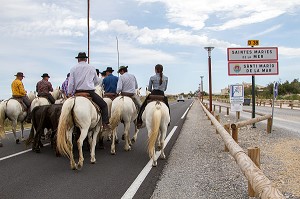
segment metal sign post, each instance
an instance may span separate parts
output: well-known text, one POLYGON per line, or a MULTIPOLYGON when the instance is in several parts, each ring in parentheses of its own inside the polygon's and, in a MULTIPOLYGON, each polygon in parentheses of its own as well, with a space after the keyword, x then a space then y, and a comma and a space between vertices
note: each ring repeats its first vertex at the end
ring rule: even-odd
POLYGON ((270 130, 271 133, 272 131, 273 124, 274 112, 274 107, 276 98, 278 95, 278 82, 275 82, 273 88, 273 95, 272 110, 272 120, 270 130))

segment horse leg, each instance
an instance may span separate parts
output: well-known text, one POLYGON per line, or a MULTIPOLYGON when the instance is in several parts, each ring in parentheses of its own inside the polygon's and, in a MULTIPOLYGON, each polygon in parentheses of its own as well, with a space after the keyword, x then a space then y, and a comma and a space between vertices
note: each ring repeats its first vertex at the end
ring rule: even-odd
POLYGON ((24 141, 25 140, 24 137, 23 132, 24 134, 24 125, 22 121, 21 124, 21 140, 24 141))
POLYGON ((21 143, 20 142, 19 138, 17 138, 16 132, 17 120, 13 120, 12 123, 12 129, 16 143, 17 144, 21 143))
POLYGON ((77 165, 77 169, 80 170, 83 166, 84 159, 83 154, 82 147, 84 139, 86 138, 88 133, 88 129, 81 129, 80 128, 81 132, 79 139, 78 138, 77 143, 79 154, 79 160, 77 165))
POLYGON ((111 150, 111 154, 114 155, 116 154, 115 146, 116 132, 116 128, 112 130, 112 137, 111 150))
POLYGON ((161 133, 158 134, 157 143, 157 147, 158 151, 161 150, 162 146, 161 145, 161 133))
MULTIPOLYGON (((91 148, 90 152, 91 150, 90 157, 91 155, 91 160, 90 160, 92 164, 96 163, 95 153, 95 149, 97 141, 97 139, 100 129, 100 125, 99 125, 94 129, 93 134, 92 145, 90 146, 91 148)), ((103 138, 102 136, 102 140, 103 142, 103 138)))
POLYGON ((166 157, 164 151, 164 146, 165 148, 164 144, 166 135, 167 129, 168 124, 166 124, 166 125, 162 127, 162 129, 160 133, 161 134, 160 137, 160 141, 161 145, 160 147, 161 153, 160 158, 162 159, 166 159, 166 157))
POLYGON ((124 123, 125 126, 124 131, 124 135, 125 143, 124 150, 127 151, 131 150, 131 145, 130 147, 131 143, 130 138, 129 139, 129 134, 130 122, 128 122, 124 123))
POLYGON ((74 128, 75 127, 72 127, 67 134, 67 145, 69 146, 70 154, 70 165, 72 170, 75 170, 76 169, 76 165, 73 154, 73 148, 72 139, 72 135, 74 128))
POLYGON ((150 149, 153 151, 152 161, 153 160, 152 166, 155 167, 157 166, 157 160, 155 156, 155 147, 152 148, 154 149, 150 149))
POLYGON ((136 142, 137 138, 137 137, 139 130, 137 127, 136 122, 134 122, 135 126, 135 133, 132 139, 132 142, 136 142))

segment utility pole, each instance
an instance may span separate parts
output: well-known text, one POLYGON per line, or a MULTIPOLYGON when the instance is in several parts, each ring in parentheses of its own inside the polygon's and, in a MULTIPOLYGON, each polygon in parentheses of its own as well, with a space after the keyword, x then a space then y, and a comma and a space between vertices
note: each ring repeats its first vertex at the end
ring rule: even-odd
POLYGON ((87 0, 87 5, 88 3, 87 10, 87 19, 88 33, 88 54, 87 52, 88 56, 88 65, 90 62, 90 25, 89 21, 90 15, 90 0, 87 0))
POLYGON ((212 84, 211 69, 211 51, 215 48, 213 47, 204 47, 204 49, 208 51, 208 59, 209 75, 209 111, 212 112, 212 84))
POLYGON ((202 101, 203 101, 203 97, 204 93, 203 88, 203 77, 205 76, 200 76, 201 80, 201 84, 200 91, 202 101))

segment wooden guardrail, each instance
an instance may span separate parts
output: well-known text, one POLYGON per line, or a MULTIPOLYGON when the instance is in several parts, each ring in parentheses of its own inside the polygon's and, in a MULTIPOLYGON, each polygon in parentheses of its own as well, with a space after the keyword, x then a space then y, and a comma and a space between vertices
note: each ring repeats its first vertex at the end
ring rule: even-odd
POLYGON ((272 186, 272 183, 255 164, 243 150, 232 138, 224 128, 215 118, 204 106, 200 101, 200 103, 203 109, 217 130, 223 140, 231 155, 233 156, 241 170, 244 174, 248 180, 254 191, 263 199, 283 199, 285 198, 281 192, 276 188, 272 186))

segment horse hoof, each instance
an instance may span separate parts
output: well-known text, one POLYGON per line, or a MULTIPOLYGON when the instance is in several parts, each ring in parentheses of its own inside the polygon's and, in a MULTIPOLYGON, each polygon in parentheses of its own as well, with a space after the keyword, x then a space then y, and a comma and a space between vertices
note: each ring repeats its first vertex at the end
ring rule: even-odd
POLYGON ((130 140, 135 143, 137 141, 133 138, 130 140))
POLYGON ((157 162, 153 162, 152 166, 155 167, 157 166, 157 162))
POLYGON ((125 134, 122 135, 122 140, 125 140, 125 134))
POLYGON ((16 144, 19 144, 20 142, 20 140, 18 139, 16 139, 16 144))
POLYGON ((3 147, 3 145, 0 141, 0 147, 3 147))
POLYGON ((116 155, 116 152, 115 151, 111 151, 111 155, 116 155))
POLYGON ((157 146, 157 150, 159 151, 163 148, 161 146, 157 146))
POLYGON ((115 142, 115 144, 119 144, 119 139, 116 139, 115 142))

